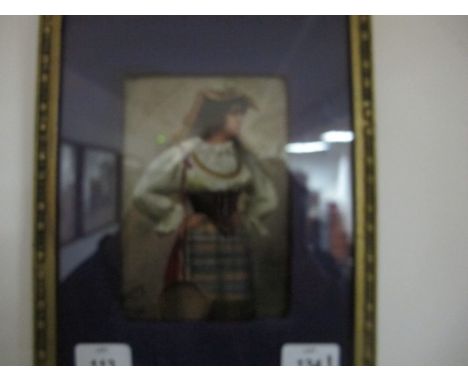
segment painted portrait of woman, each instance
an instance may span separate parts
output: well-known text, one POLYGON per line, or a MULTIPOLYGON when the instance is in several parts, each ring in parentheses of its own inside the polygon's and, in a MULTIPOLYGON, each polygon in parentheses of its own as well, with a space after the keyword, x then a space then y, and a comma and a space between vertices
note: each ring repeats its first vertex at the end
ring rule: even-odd
MULTIPOLYGON (((194 92, 182 118, 182 126, 165 147, 147 159, 139 175, 134 177, 133 186, 128 192, 128 206, 142 223, 127 224, 132 234, 124 235, 124 264, 124 302, 133 316, 142 317, 149 311, 152 318, 169 321, 188 320, 248 320, 258 316, 260 303, 258 296, 260 289, 275 290, 262 280, 275 277, 274 272, 268 271, 269 276, 259 275, 261 266, 272 269, 271 263, 287 256, 281 243, 285 238, 278 238, 278 213, 284 192, 278 189, 275 172, 249 143, 244 129, 250 117, 261 114, 257 102, 263 100, 233 86, 203 87, 194 92), (268 250, 268 245, 282 249, 281 254, 274 250, 268 250)), ((264 299, 268 303, 283 296, 264 299)), ((262 135, 249 141, 261 142, 262 135)), ((282 284, 282 280, 276 271, 277 283, 282 284)))
POLYGON ((250 318, 254 313, 252 291, 249 232, 254 230, 261 235, 269 235, 261 220, 277 207, 277 197, 273 184, 252 153, 238 140, 244 116, 255 104, 248 96, 229 88, 225 91, 209 90, 199 93, 185 121, 191 132, 191 137, 180 142, 166 150, 152 161, 137 184, 134 193, 134 205, 154 222, 154 230, 161 234, 176 232, 176 237, 165 273, 165 284, 163 294, 164 318, 183 319, 231 319, 250 318))

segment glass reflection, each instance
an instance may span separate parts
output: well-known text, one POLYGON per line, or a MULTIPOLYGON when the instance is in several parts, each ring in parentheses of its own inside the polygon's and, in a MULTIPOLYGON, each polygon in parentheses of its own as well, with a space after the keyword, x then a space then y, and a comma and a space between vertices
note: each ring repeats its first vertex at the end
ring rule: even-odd
POLYGON ((348 278, 351 274, 352 260, 353 214, 352 147, 353 133, 349 131, 328 131, 321 134, 322 141, 287 144, 288 164, 294 178, 302 184, 306 192, 305 225, 308 255, 317 258, 322 265, 330 271, 335 270, 339 272, 340 277, 348 278))

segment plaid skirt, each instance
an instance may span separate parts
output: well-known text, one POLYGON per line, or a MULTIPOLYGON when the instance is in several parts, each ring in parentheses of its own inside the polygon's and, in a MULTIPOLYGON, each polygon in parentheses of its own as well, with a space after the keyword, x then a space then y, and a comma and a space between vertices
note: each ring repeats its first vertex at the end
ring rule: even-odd
POLYGON ((251 267, 246 234, 238 233, 222 235, 212 223, 205 223, 200 226, 189 231, 186 237, 185 248, 185 270, 188 280, 195 283, 208 298, 220 301, 243 301, 251 299, 252 292, 251 283, 251 267))

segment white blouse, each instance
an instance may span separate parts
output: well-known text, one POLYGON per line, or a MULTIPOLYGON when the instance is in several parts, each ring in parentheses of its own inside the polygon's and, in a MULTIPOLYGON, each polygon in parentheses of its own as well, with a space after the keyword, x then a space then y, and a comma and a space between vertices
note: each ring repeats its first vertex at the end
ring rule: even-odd
POLYGON ((264 235, 268 233, 261 219, 277 207, 277 194, 271 181, 254 157, 250 155, 239 156, 233 142, 219 143, 208 143, 197 137, 188 139, 164 151, 151 162, 139 180, 134 191, 133 198, 135 206, 154 222, 156 231, 160 233, 170 233, 177 229, 183 220, 185 214, 182 199, 182 187, 187 193, 206 191, 210 192, 231 191, 240 191, 245 198, 244 209, 242 215, 245 219, 246 227, 255 229, 259 234, 264 235), (186 168, 185 181, 183 179, 184 166, 186 168))

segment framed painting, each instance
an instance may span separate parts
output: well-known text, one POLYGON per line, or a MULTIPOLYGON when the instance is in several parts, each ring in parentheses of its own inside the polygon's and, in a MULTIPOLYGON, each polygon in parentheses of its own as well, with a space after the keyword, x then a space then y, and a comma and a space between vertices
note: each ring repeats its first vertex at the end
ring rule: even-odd
POLYGON ((35 364, 44 365, 366 365, 375 363, 375 168, 370 27, 370 17, 318 16, 274 17, 252 16, 131 16, 45 16, 41 18, 38 81, 34 275, 35 281, 35 364))

